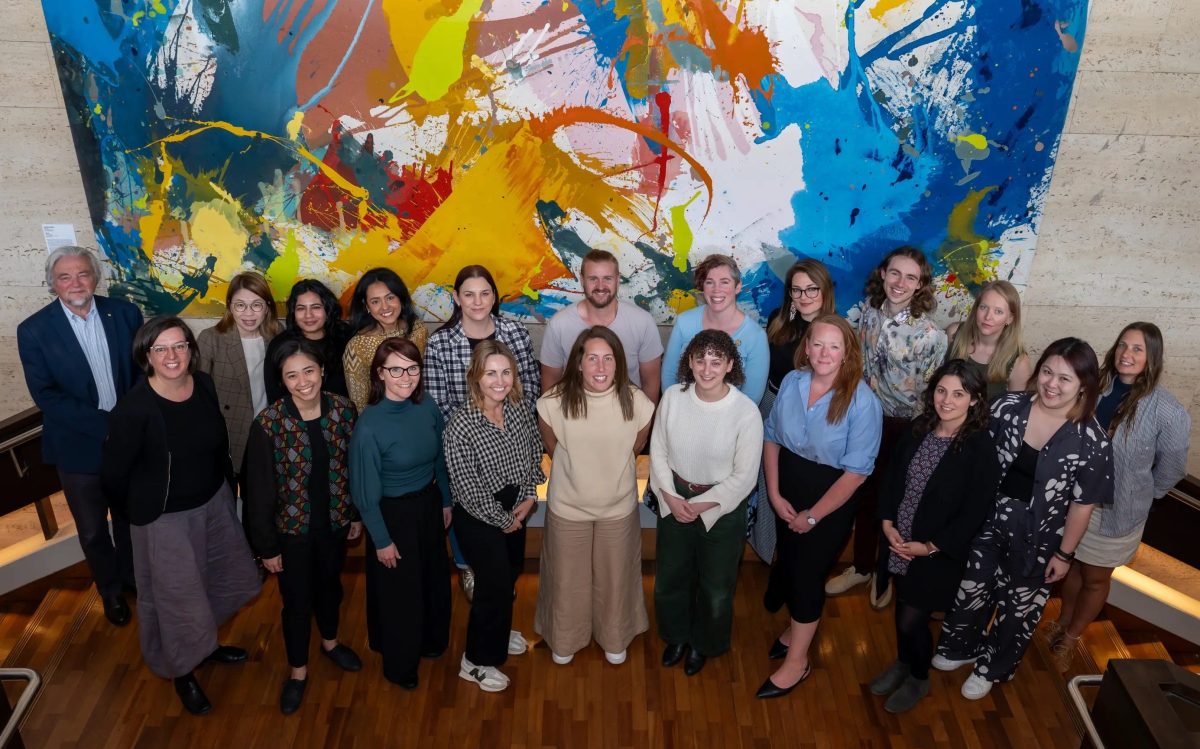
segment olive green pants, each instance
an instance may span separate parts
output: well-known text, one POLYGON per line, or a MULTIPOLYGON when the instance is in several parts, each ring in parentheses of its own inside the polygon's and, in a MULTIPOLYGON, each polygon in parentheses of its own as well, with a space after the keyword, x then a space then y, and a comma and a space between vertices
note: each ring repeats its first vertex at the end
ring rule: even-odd
POLYGON ((704 656, 717 656, 730 649, 734 594, 745 538, 747 505, 743 501, 735 510, 723 516, 707 531, 701 519, 683 524, 670 515, 659 517, 657 535, 657 563, 654 597, 659 636, 669 645, 687 644, 704 656))

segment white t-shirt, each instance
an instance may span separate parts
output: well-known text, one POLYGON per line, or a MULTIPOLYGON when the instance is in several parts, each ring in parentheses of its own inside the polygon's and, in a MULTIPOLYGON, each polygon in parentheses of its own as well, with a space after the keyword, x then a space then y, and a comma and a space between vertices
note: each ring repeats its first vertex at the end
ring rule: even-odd
POLYGON ((250 385, 254 415, 260 413, 268 404, 265 386, 264 370, 266 346, 263 337, 246 338, 242 336, 241 341, 246 362, 250 385))
MULTIPOLYGON (((614 302, 617 306, 616 318, 607 326, 618 337, 624 349, 628 373, 634 384, 641 388, 639 365, 661 357, 663 353, 663 345, 655 322, 649 313, 633 304, 625 302, 614 302)), ((579 301, 554 314, 546 326, 540 353, 540 362, 546 366, 560 369, 565 367, 571 348, 579 334, 591 326, 580 316, 579 301)))

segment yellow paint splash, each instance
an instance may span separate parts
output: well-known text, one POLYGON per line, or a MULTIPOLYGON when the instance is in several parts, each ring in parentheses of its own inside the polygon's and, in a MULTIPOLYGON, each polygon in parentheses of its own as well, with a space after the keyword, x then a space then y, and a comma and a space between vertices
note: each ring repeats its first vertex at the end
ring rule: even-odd
POLYGON ((147 213, 138 220, 143 255, 148 260, 152 260, 155 252, 155 244, 166 213, 166 195, 173 177, 173 163, 167 155, 164 147, 160 147, 160 152, 157 167, 162 172, 162 178, 156 182, 152 175, 145 184, 154 186, 151 194, 142 198, 147 213))
POLYGON ((996 243, 977 233, 975 228, 981 202, 986 195, 997 188, 989 186, 968 193, 952 210, 948 219, 946 243, 941 254, 948 272, 956 276, 960 282, 969 286, 982 284, 991 279, 992 273, 991 251, 996 243))
POLYGON ((675 206, 670 209, 670 219, 672 228, 674 251, 673 266, 681 272, 686 272, 688 256, 695 237, 686 217, 686 210, 702 193, 698 190, 687 202, 679 206, 675 206))
POLYGON ((683 290, 677 289, 672 289, 666 304, 673 309, 677 315, 690 309, 694 308, 697 304, 694 295, 683 290))
POLYGON ((101 114, 103 110, 101 104, 98 103, 94 105, 93 110, 94 114, 99 115, 101 114))
POLYGON ((152 6, 155 12, 159 14, 166 14, 167 12, 166 8, 161 0, 152 0, 152 6))
POLYGON ((459 79, 464 72, 464 52, 470 21, 481 9, 484 0, 462 0, 460 6, 454 13, 436 20, 420 41, 408 70, 409 78, 407 84, 390 98, 390 103, 394 103, 414 93, 418 95, 427 102, 440 100, 459 79))
POLYGON ((131 22, 134 27, 138 27, 140 21, 142 17, 146 16, 145 11, 138 10, 130 18, 131 22))
POLYGON ((191 214, 191 237, 199 252, 217 257, 217 269, 239 267, 250 235, 241 221, 239 206, 224 199, 193 203, 191 214))
MULTIPOLYGON (((144 148, 151 146, 182 142, 194 136, 211 129, 218 129, 240 137, 251 138, 259 138, 276 143, 300 156, 311 163, 336 185, 355 197, 365 202, 359 206, 361 216, 367 209, 366 202, 369 198, 369 191, 351 182, 326 164, 306 147, 264 132, 244 128, 221 121, 180 120, 198 126, 190 130, 178 132, 147 144, 144 148)), ((141 149, 131 149, 128 153, 141 149)))
POLYGON ((870 14, 873 19, 877 21, 882 21, 883 17, 890 11, 905 5, 911 0, 878 0, 870 10, 870 14))
POLYGON ((291 119, 286 126, 286 130, 289 140, 294 141, 298 141, 303 123, 304 115, 303 111, 298 110, 293 115, 291 119))
POLYGON ((289 228, 283 250, 270 265, 265 274, 276 299, 286 298, 290 291, 292 285, 298 276, 300 264, 298 249, 298 244, 294 230, 289 228))
POLYGON ((980 134, 975 133, 957 136, 957 140, 965 142, 979 150, 983 150, 988 148, 988 143, 986 137, 980 134))

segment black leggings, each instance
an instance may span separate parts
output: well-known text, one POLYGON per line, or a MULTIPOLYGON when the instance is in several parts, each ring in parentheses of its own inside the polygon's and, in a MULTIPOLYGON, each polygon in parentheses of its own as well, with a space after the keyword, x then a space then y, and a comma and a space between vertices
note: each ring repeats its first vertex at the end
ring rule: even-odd
POLYGON ((930 611, 897 600, 895 608, 895 621, 899 662, 909 665, 910 673, 914 678, 922 680, 927 679, 934 650, 933 639, 929 626, 930 611))

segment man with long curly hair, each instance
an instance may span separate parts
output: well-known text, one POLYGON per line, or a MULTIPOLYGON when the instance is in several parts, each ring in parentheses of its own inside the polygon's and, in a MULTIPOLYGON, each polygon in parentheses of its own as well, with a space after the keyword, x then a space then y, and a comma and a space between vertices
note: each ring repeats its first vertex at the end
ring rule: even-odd
POLYGON ((865 286, 865 298, 850 313, 850 322, 859 332, 864 360, 864 378, 881 402, 884 414, 883 435, 874 472, 859 490, 859 501, 855 524, 852 565, 827 582, 826 591, 829 595, 841 594, 860 584, 871 582, 870 603, 876 610, 886 607, 891 597, 891 588, 885 574, 874 575, 879 548, 879 524, 875 521, 880 479, 886 469, 903 426, 921 411, 922 396, 933 373, 945 358, 948 345, 945 333, 928 315, 935 307, 931 267, 922 250, 905 246, 891 251, 869 276, 865 286))

